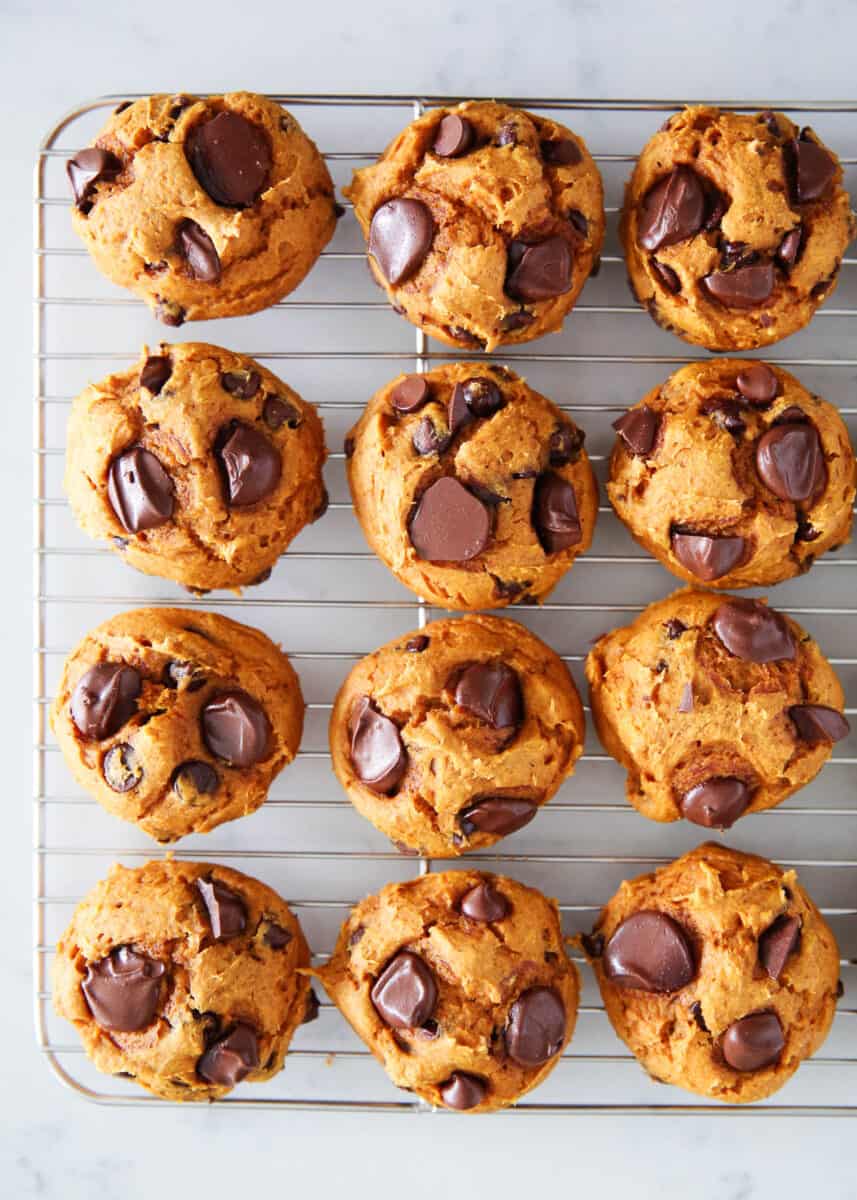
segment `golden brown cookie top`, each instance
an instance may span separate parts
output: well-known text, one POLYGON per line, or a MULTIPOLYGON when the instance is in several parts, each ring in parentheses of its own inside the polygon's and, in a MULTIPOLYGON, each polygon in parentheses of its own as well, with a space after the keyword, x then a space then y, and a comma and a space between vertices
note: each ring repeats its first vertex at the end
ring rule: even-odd
POLYGON ((514 880, 473 870, 440 873, 388 886, 355 907, 342 928, 333 957, 317 974, 328 993, 398 1086, 410 1089, 431 1103, 461 1111, 487 1112, 506 1106, 540 1083, 555 1065, 574 1028, 579 992, 577 970, 567 957, 556 904, 514 880))
POLYGON ((591 542, 598 505, 597 486, 583 445, 584 433, 550 401, 507 368, 470 363, 444 365, 421 376, 400 376, 376 393, 346 440, 349 479, 355 511, 371 546, 405 585, 440 606, 455 609, 498 607, 526 599, 542 599, 591 542))
POLYGON ((434 109, 407 126, 372 166, 358 170, 345 194, 354 202, 356 216, 369 243, 370 267, 395 307, 438 340, 464 349, 527 341, 560 328, 600 254, 604 233, 603 190, 600 175, 582 139, 554 120, 493 102, 480 101, 434 109))
POLYGON ((53 970, 53 996, 56 1012, 74 1024, 88 1054, 102 1072, 128 1074, 147 1090, 170 1100, 210 1100, 224 1095, 240 1082, 266 1080, 281 1070, 287 1047, 307 1008, 309 981, 297 971, 309 965, 309 952, 297 920, 281 897, 261 882, 224 866, 163 860, 132 869, 117 865, 80 903, 58 945, 53 970))
POLYGON ((686 589, 649 606, 635 621, 598 639, 585 662, 594 718, 603 746, 628 769, 627 799, 646 816, 663 822, 684 818, 707 827, 727 828, 743 815, 775 806, 814 777, 830 755, 833 743, 847 735, 850 727, 842 714, 844 696, 836 675, 816 643, 794 620, 760 602, 686 589))
POLYGON ((672 116, 645 145, 627 188, 620 228, 632 287, 657 321, 688 341, 718 350, 747 349, 772 344, 807 324, 814 312, 835 286, 842 256, 856 229, 839 161, 810 128, 799 129, 785 114, 768 111, 754 115, 697 105, 672 116))
POLYGON ((74 777, 112 813, 134 823, 160 842, 170 842, 194 832, 204 832, 261 806, 273 779, 295 756, 300 742, 304 707, 298 679, 286 656, 264 634, 218 614, 169 608, 143 608, 115 616, 90 632, 68 657, 51 710, 51 724, 74 777))
POLYGON ((708 842, 657 871, 623 883, 601 913, 592 936, 582 939, 598 978, 608 1015, 616 1030, 653 1077, 728 1103, 750 1102, 773 1094, 822 1043, 833 1018, 838 990, 839 954, 834 935, 791 869, 786 871, 763 859, 708 842))
POLYGON ((180 325, 183 321, 251 313, 280 299, 300 283, 335 229, 333 184, 319 152, 292 116, 273 101, 245 91, 202 98, 184 95, 157 95, 119 106, 90 147, 69 159, 68 174, 75 204, 74 225, 101 270, 113 281, 139 294, 165 324, 180 325))
POLYGON ((582 751, 585 732, 583 712, 573 680, 560 658, 537 637, 515 622, 485 615, 437 621, 391 642, 360 661, 349 674, 336 698, 329 726, 333 768, 356 808, 397 844, 426 854, 449 857, 490 845, 527 824, 571 772, 582 751))
POLYGON ((806 571, 820 554, 849 540, 857 467, 845 424, 833 406, 809 392, 788 372, 761 362, 722 358, 683 366, 614 423, 619 433, 611 460, 607 490, 615 509, 637 539, 679 578, 725 588, 770 585, 806 571))
POLYGON ((301 528, 322 513, 326 500, 321 473, 326 454, 322 424, 314 407, 252 358, 204 343, 186 343, 145 350, 135 365, 86 388, 74 401, 68 427, 65 488, 78 522, 90 536, 110 539, 112 547, 131 565, 147 573, 166 577, 197 591, 259 583, 301 528))

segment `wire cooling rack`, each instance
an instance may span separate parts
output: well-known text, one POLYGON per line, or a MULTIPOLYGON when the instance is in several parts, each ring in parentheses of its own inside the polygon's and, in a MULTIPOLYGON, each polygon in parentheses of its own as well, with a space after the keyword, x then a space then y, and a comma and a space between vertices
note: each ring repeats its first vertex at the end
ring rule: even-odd
MULTIPOLYGON (((328 250, 295 295, 251 318, 164 329, 137 300, 102 280, 71 231, 64 163, 72 152, 91 140, 121 95, 79 105, 47 134, 39 151, 35 186, 34 811, 35 1008, 38 1045, 61 1080, 92 1101, 121 1105, 160 1105, 129 1082, 97 1074, 50 1003, 49 968, 54 944, 78 900, 117 859, 133 866, 162 852, 142 834, 110 816, 74 786, 48 728, 47 709, 65 655, 89 627, 126 608, 157 603, 216 609, 259 627, 283 645, 299 670, 308 708, 302 751, 256 814, 178 844, 175 857, 214 860, 257 875, 290 899, 321 962, 351 904, 384 883, 448 864, 401 856, 350 807, 332 774, 326 747, 326 722, 337 687, 356 657, 441 613, 413 599, 367 550, 349 502, 341 449, 345 433, 372 392, 400 370, 421 370, 453 356, 394 315, 372 284, 356 222, 348 210, 328 250), (237 598, 228 593, 194 600, 168 582, 139 575, 78 532, 60 488, 69 401, 86 383, 135 360, 141 343, 203 339, 254 355, 319 406, 328 431, 330 509, 324 520, 302 533, 269 581, 237 598)), ((746 1118, 756 1115, 857 1116, 857 720, 817 780, 777 809, 745 818, 728 835, 729 844, 795 866, 840 940, 845 991, 828 1043, 774 1099, 747 1109, 690 1102, 684 1093, 650 1081, 613 1034, 586 966, 580 1017, 574 1041, 548 1080, 511 1113, 709 1114, 746 1118)), ((703 354, 658 329, 629 298, 615 230, 622 185, 641 146, 678 102, 512 101, 566 122, 586 139, 605 177, 609 234, 599 276, 589 281, 563 333, 496 354, 554 399, 585 429, 596 473, 603 479, 614 417, 677 366, 703 354)), ((529 827, 473 858, 558 897, 567 933, 586 930, 620 881, 693 848, 702 832, 688 824, 659 825, 642 819, 623 799, 623 771, 599 748, 592 729, 575 775, 529 827)), ((594 544, 543 606, 509 610, 562 654, 582 688, 582 665, 592 639, 673 589, 674 579, 635 546, 606 503, 602 505, 594 544)), ((428 1107, 397 1090, 324 997, 319 1020, 299 1030, 283 1072, 269 1084, 240 1086, 221 1106, 412 1112, 428 1107)), ((292 109, 323 151, 339 188, 409 120, 449 97, 274 96, 292 109)), ((853 543, 819 561, 808 576, 776 587, 771 599, 811 630, 841 674, 852 719, 857 710, 857 561, 853 543)), ((840 407, 857 442, 854 341, 857 313, 857 258, 847 257, 837 292, 807 328, 767 355, 840 407)), ((853 197, 857 182, 857 103, 776 103, 815 129, 841 154, 853 197)), ((722 104, 757 112, 771 101, 722 104)))

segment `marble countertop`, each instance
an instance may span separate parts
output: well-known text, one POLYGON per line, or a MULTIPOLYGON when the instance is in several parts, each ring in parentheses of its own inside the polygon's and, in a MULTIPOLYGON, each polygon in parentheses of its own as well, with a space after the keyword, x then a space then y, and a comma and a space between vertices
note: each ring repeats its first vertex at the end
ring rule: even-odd
POLYGON ((0 5, 0 63, 6 115, 0 140, 0 211, 5 233, 1 288, 4 400, 2 479, 7 577, 1 626, 5 683, 0 693, 5 739, 5 868, 0 876, 4 930, 0 1123, 0 1191, 10 1197, 40 1196, 76 1200, 198 1195, 205 1200, 261 1189, 298 1195, 305 1186, 325 1196, 503 1195, 546 1188, 617 1198, 629 1194, 719 1200, 801 1195, 819 1188, 825 1200, 857 1198, 857 1158, 853 1123, 829 1120, 616 1118, 448 1119, 248 1112, 98 1109, 62 1089, 39 1058, 31 1027, 29 731, 30 523, 23 515, 31 490, 30 183, 34 150, 44 129, 79 99, 117 91, 191 90, 368 91, 602 97, 841 99, 853 96, 857 6, 844 0, 700 4, 649 0, 647 4, 533 0, 529 3, 438 0, 431 5, 371 2, 359 7, 336 0, 316 7, 257 0, 247 8, 214 0, 153 7, 116 0, 102 9, 80 0, 4 1, 0 5))

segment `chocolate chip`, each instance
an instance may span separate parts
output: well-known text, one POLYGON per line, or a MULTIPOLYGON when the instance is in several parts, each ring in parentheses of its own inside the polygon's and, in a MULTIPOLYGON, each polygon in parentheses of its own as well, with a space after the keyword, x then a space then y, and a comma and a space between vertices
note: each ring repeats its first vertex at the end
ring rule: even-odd
POLYGON ((454 1110, 463 1111, 473 1109, 482 1103, 487 1093, 487 1083, 479 1077, 463 1071, 454 1071, 447 1080, 438 1085, 441 1098, 445 1106, 454 1110))
POLYGON ((487 418, 505 406, 505 398, 494 381, 485 377, 474 377, 456 385, 450 405, 450 430, 454 433, 457 429, 453 422, 452 414, 459 411, 462 398, 467 410, 476 418, 487 418), (461 398, 457 403, 455 397, 457 392, 461 398))
POLYGON ((727 209, 728 205, 727 199, 720 193, 710 189, 710 193, 708 197, 708 209, 703 228, 707 231, 713 231, 719 228, 723 217, 727 209))
POLYGON ((247 767, 263 760, 269 755, 272 747, 272 728, 266 713, 258 702, 245 691, 234 689, 217 692, 206 704, 201 713, 202 736, 207 747, 212 754, 235 767, 247 767))
POLYGON ((532 801, 510 797, 485 797, 459 813, 459 822, 462 832, 468 837, 475 831, 501 836, 506 836, 521 829, 536 816, 537 807, 532 801))
POLYGON ((128 532, 134 533, 159 527, 171 519, 174 508, 174 492, 172 480, 156 456, 142 447, 136 446, 120 455, 112 461, 108 474, 108 499, 117 518, 128 532))
POLYGON ((179 249, 186 261, 192 277, 201 282, 216 282, 220 279, 221 269, 219 256, 212 240, 206 231, 194 221, 187 219, 180 224, 177 230, 179 249))
POLYGON ((407 769, 408 759, 398 728, 394 722, 380 711, 369 697, 363 696, 356 704, 351 720, 351 760, 357 775, 364 784, 376 793, 389 795, 397 790, 407 769))
POLYGON ((307 995, 304 1014, 301 1024, 308 1024, 318 1019, 320 1008, 318 997, 311 988, 307 995))
POLYGON ((775 279, 772 263, 759 263, 724 271, 716 271, 702 279, 702 285, 708 294, 725 306, 744 309, 756 307, 768 299, 774 289, 775 279))
POLYGON ((745 366, 737 376, 736 385, 739 391, 752 406, 762 408, 770 404, 775 398, 779 389, 779 382, 776 374, 766 363, 757 362, 745 366))
POLYGON ((424 960, 414 953, 405 950, 400 952, 386 965, 371 989, 371 1000, 377 1012, 386 1025, 395 1029, 408 1029, 422 1026, 434 1013, 438 996, 437 986, 433 974, 424 960))
POLYGON ((685 683, 683 687, 681 696, 677 711, 681 713, 691 713, 694 709, 694 696, 692 683, 685 683))
POLYGON ((672 294, 677 294, 681 289, 681 282, 679 276, 673 268, 666 264, 654 258, 650 258, 650 264, 651 268, 665 289, 672 294))
POLYGON ((589 226, 589 222, 583 213, 575 209, 571 209, 566 214, 566 218, 572 225, 577 232, 584 238, 588 237, 589 226))
POLYGON ((255 1030, 246 1023, 237 1023, 229 1032, 213 1043, 199 1059, 197 1065, 197 1073, 203 1080, 214 1085, 233 1087, 259 1066, 258 1041, 255 1030))
POLYGON ((721 246, 722 251, 721 262, 724 269, 747 266, 758 262, 760 257, 758 252, 748 247, 747 243, 740 241, 722 241, 721 246))
POLYGON ((490 541, 491 517, 488 509, 476 496, 453 477, 446 476, 435 481, 423 493, 409 522, 410 539, 419 558, 426 561, 455 562, 470 561, 481 553, 490 541))
POLYGON ((199 878, 196 885, 207 910, 213 936, 216 941, 227 940, 243 932, 247 923, 247 912, 245 904, 239 896, 220 880, 199 878))
POLYGON ((170 327, 179 327, 184 323, 187 311, 175 302, 157 296, 154 314, 157 320, 170 327))
POLYGON ((137 711, 137 700, 141 692, 142 680, 138 671, 131 667, 115 663, 103 662, 92 667, 82 675, 75 687, 70 700, 70 711, 73 722, 80 734, 88 740, 103 740, 115 734, 137 711))
POLYGON ((731 397, 713 397, 704 401, 700 407, 700 412, 712 418, 717 425, 736 437, 740 437, 747 430, 742 408, 743 403, 731 397))
MULTIPOLYGON (((585 439, 585 433, 569 422, 561 425, 551 434, 548 445, 549 461, 550 465, 556 467, 564 466, 578 461, 585 439)), ((533 471, 532 476, 522 473, 517 473, 514 477, 521 478, 535 476, 533 471)))
POLYGON ((359 943, 362 939, 366 931, 364 926, 358 925, 351 933, 348 939, 349 946, 353 946, 359 943))
POLYGON ((708 1033, 710 1032, 704 1018, 702 1007, 700 1001, 695 1001, 690 1007, 691 1014, 696 1024, 703 1032, 708 1033))
POLYGON ((482 923, 490 923, 503 920, 508 914, 511 906, 507 900, 489 880, 484 880, 467 891, 462 898, 459 908, 462 914, 472 920, 482 923))
POLYGON ((512 242, 509 246, 510 269, 506 280, 505 289, 510 296, 522 302, 536 302, 556 297, 569 291, 572 283, 572 258, 568 243, 561 236, 555 235, 542 242, 532 245, 512 242))
POLYGON ((263 940, 266 946, 274 950, 279 950, 283 949, 291 943, 293 939, 292 933, 285 929, 275 922, 268 920, 263 936, 263 940))
POLYGON ((575 493, 572 484, 554 472, 546 472, 539 477, 534 489, 531 519, 536 534, 546 554, 555 554, 580 543, 582 539, 582 527, 578 512, 575 493))
POLYGON ((148 356, 140 374, 140 386, 147 389, 152 395, 157 395, 161 392, 162 388, 172 374, 172 364, 168 356, 148 356))
POLYGON ((413 653, 423 653, 430 643, 429 637, 425 635, 419 635, 406 642, 405 647, 406 652, 413 653))
POLYGON ((113 153, 97 147, 91 147, 81 151, 67 162, 66 169, 71 186, 75 205, 80 211, 88 212, 91 207, 91 201, 97 182, 114 179, 122 171, 122 164, 113 153))
POLYGON ((685 166, 679 166, 657 183, 645 196, 642 201, 638 226, 638 241, 646 250, 655 251, 661 247, 673 245, 694 235, 702 228, 706 214, 706 196, 701 181, 693 170, 685 166))
POLYGON ((726 1063, 735 1070, 741 1072, 754 1072, 777 1062, 784 1048, 785 1040, 780 1020, 775 1012, 760 1012, 745 1017, 731 1024, 722 1038, 722 1052, 726 1063))
POLYGON ((181 800, 187 803, 193 803, 201 796, 215 793, 219 785, 219 776, 210 764, 201 760, 188 760, 175 769, 172 778, 172 787, 181 800))
POLYGON ((773 137, 777 138, 781 137, 781 130, 775 115, 772 110, 765 110, 759 114, 759 118, 764 124, 773 137))
POLYGON ((502 663, 479 663, 467 667, 458 679, 455 691, 455 703, 497 729, 519 725, 523 718, 523 701, 519 678, 514 670, 502 663))
POLYGON ((195 177, 207 194, 219 205, 241 208, 253 204, 267 185, 272 163, 271 146, 267 135, 262 128, 235 112, 224 111, 192 129, 186 143, 187 156, 195 177))
POLYGON ((541 1066, 561 1050, 566 1030, 566 1011, 560 995, 552 988, 537 986, 524 991, 511 1007, 507 1024, 504 1033, 506 1048, 510 1057, 519 1064, 526 1067, 541 1066))
POLYGON ((671 536, 671 545, 673 553, 680 563, 694 576, 706 582, 721 578, 742 562, 746 554, 747 544, 744 538, 737 536, 718 536, 674 531, 671 536))
POLYGON ((434 234, 434 223, 429 209, 421 202, 414 199, 398 198, 387 202, 377 209, 371 221, 369 241, 369 251, 389 284, 395 286, 406 281, 419 269, 430 250, 434 234))
POLYGON ((126 743, 121 743, 112 747, 105 756, 102 766, 103 775, 109 787, 115 792, 124 793, 135 789, 142 781, 144 772, 131 745, 126 743))
POLYGON ((106 1029, 123 1032, 133 1032, 144 1028, 150 1024, 158 1007, 161 989, 161 980, 167 970, 164 964, 134 950, 128 946, 121 946, 112 950, 108 956, 88 966, 81 988, 89 1008, 97 1024, 106 1029))
POLYGON ((683 622, 677 618, 670 618, 665 624, 665 628, 667 632, 667 636, 670 640, 674 640, 678 638, 687 630, 687 626, 683 622))
POLYGON ((267 426, 274 431, 286 424, 290 429, 297 429, 302 424, 302 419, 298 410, 291 402, 283 400, 275 396, 268 396, 265 400, 263 408, 263 418, 267 426))
POLYGON ((680 798, 679 806, 684 818, 693 823, 707 828, 728 829, 746 811, 751 799, 750 789, 742 780, 732 777, 713 777, 691 788, 680 798))
POLYGON ((712 617, 712 624, 715 634, 730 653, 739 658, 761 664, 781 660, 793 660, 796 656, 796 646, 792 634, 781 615, 759 602, 745 599, 734 598, 719 606, 712 617))
POLYGON ((835 743, 845 738, 850 731, 850 723, 838 710, 825 705, 811 704, 803 704, 790 707, 787 711, 801 739, 810 744, 825 742, 835 743))
POLYGON ((595 934, 581 934, 581 942, 584 950, 588 957, 592 959, 600 959, 603 955, 605 940, 602 934, 599 933, 595 934))
POLYGON ((353 456, 355 448, 355 441, 354 437, 349 435, 345 439, 343 446, 344 454, 346 459, 350 459, 353 456))
POLYGON ((804 232, 802 226, 798 226, 785 235, 776 252, 777 259, 785 269, 790 269, 796 262, 802 248, 804 232))
POLYGON ((269 496, 276 488, 281 478, 282 466, 281 454, 265 436, 250 426, 240 422, 235 422, 223 428, 214 446, 223 471, 228 503, 232 507, 250 506, 269 496))
POLYGON ((553 166, 561 166, 576 165, 582 161, 582 154, 577 142, 570 138, 561 138, 541 141, 540 146, 542 156, 545 162, 553 166))
POLYGON ((220 380, 221 387, 228 393, 242 400, 250 399, 255 396, 261 384, 261 375, 256 371, 249 368, 221 373, 220 380))
POLYGON ((829 154, 815 141, 801 139, 791 139, 786 151, 794 199, 799 203, 805 203, 820 198, 827 189, 836 172, 836 164, 829 154))
POLYGON ((401 380, 394 388, 391 394, 391 402, 394 409, 400 412, 409 413, 419 410, 429 399, 429 387, 425 378, 420 375, 410 375, 401 380))
POLYGON ((756 448, 755 461, 758 474, 767 487, 779 498, 796 502, 808 501, 824 488, 826 476, 823 451, 817 430, 813 425, 805 423, 777 423, 760 438, 756 448))
POLYGON ((424 416, 415 429, 412 438, 412 444, 417 454, 424 456, 431 454, 443 454, 449 446, 451 441, 451 434, 439 431, 431 417, 424 416))
POLYGON ((758 955, 760 964, 772 979, 779 980, 789 957, 798 950, 801 937, 801 921, 799 917, 782 914, 760 935, 758 942, 758 955))
POLYGON ((446 158, 454 158, 466 153, 473 144, 474 136, 473 126, 467 119, 455 114, 447 114, 440 122, 437 128, 432 149, 438 156, 446 158))
POLYGON ((513 332, 528 326, 536 319, 533 314, 524 309, 505 315, 500 322, 500 327, 503 332, 513 332))
POLYGON ((604 954, 604 971, 611 982, 620 987, 659 993, 672 993, 686 986, 694 978, 696 967, 691 943, 683 927, 668 914, 651 910, 642 910, 629 916, 620 924, 607 943, 604 954))
POLYGON ((527 580, 523 582, 503 580, 496 576, 492 575, 492 579, 495 593, 499 598, 516 601, 525 593, 527 589, 531 584, 532 580, 527 580))
POLYGON ((659 431, 661 420, 660 415, 644 404, 627 411, 612 424, 612 428, 618 432, 628 449, 633 455, 644 457, 649 455, 653 447, 659 431))

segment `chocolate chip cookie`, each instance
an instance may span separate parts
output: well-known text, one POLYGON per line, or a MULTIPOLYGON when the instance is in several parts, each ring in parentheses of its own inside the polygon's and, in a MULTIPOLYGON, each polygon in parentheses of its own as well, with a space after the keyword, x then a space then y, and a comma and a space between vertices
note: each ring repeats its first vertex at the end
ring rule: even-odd
POLYGON ((111 813, 134 823, 159 842, 171 842, 255 811, 264 801, 273 778, 295 757, 301 738, 304 706, 298 679, 286 656, 262 633, 217 614, 168 608, 144 608, 114 616, 90 632, 67 658, 50 714, 51 726, 75 779, 111 813))
POLYGON ((803 327, 835 288, 842 258, 857 228, 838 159, 810 128, 799 129, 785 114, 766 111, 753 116, 698 105, 671 117, 644 147, 627 188, 620 229, 632 290, 656 322, 687 341, 715 350, 744 350, 772 344, 803 327))
POLYGON ((626 796, 644 816, 659 821, 687 820, 711 828, 728 828, 744 814, 774 807, 814 778, 830 755, 833 743, 847 736, 850 727, 842 712, 844 699, 839 681, 814 640, 793 621, 760 602, 687 589, 651 605, 631 624, 599 638, 586 660, 592 712, 602 744, 627 770, 626 796))
POLYGON ((389 886, 356 906, 343 926, 332 958, 317 974, 332 999, 396 1084, 434 1104, 459 1111, 490 1112, 509 1105, 543 1081, 556 1064, 574 1029, 579 996, 578 972, 566 955, 556 903, 512 879, 474 871, 448 871, 389 886))
POLYGON ((277 893, 257 880, 217 864, 154 860, 135 870, 118 865, 80 903, 58 945, 53 967, 53 1001, 57 1013, 74 1024, 88 1056, 101 1072, 131 1078, 156 1095, 173 1101, 212 1100, 227 1094, 238 1082, 268 1080, 280 1071, 295 1029, 315 1010, 308 977, 300 972, 311 960, 298 920, 277 893))
POLYGON ((144 573, 171 579, 195 592, 262 582, 298 531, 324 512, 327 501, 321 472, 326 456, 323 428, 315 408, 253 359, 205 343, 162 344, 155 354, 145 348, 137 364, 86 388, 74 401, 68 426, 65 489, 79 525, 92 538, 107 539, 124 560, 144 573))
POLYGON ((432 110, 405 128, 374 165, 358 170, 346 191, 368 243, 370 269, 395 309, 434 338, 458 348, 492 350, 498 345, 528 341, 559 329, 599 259, 604 235, 603 187, 599 172, 581 138, 553 120, 497 103, 480 101, 432 110))
POLYGON ((676 372, 614 423, 619 434, 611 460, 607 488, 612 504, 637 541, 679 578, 725 588, 771 585, 807 571, 819 555, 846 542, 850 535, 857 469, 846 426, 834 406, 807 392, 791 374, 761 362, 720 359, 694 363, 676 372))
POLYGON ((401 582, 436 605, 453 609, 479 609, 544 598, 591 541, 598 508, 597 485, 583 445, 584 433, 551 402, 506 368, 468 363, 445 365, 423 375, 402 375, 376 393, 346 440, 349 482, 355 511, 370 545, 401 582))
POLYGON ((791 869, 787 872, 762 858, 707 843, 660 870, 623 883, 601 913, 591 938, 582 939, 599 982, 607 1014, 617 1033, 653 1078, 726 1103, 748 1103, 775 1093, 822 1044, 833 1020, 838 992, 839 952, 832 932, 791 869))
POLYGON ((73 223, 99 269, 113 282, 138 294, 163 323, 177 327, 185 321, 249 314, 273 304, 297 288, 336 229, 333 183, 316 147, 291 115, 275 102, 244 91, 201 99, 186 95, 157 95, 119 106, 90 146, 69 159, 67 170, 74 202, 73 223))
POLYGON ((573 680, 561 659, 531 632, 511 621, 483 615, 437 621, 391 642, 356 664, 338 692, 330 722, 332 767, 355 807, 398 845, 427 855, 450 857, 487 846, 527 825, 571 773, 583 747, 585 732, 583 711, 573 680))

